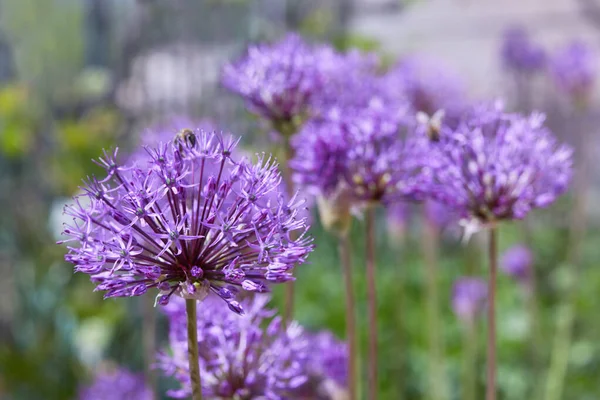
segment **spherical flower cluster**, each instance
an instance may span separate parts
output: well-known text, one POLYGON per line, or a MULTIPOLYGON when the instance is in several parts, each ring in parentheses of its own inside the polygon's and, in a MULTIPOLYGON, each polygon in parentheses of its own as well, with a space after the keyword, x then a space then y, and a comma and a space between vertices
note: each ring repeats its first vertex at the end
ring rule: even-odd
POLYGON ((501 56, 503 65, 507 70, 522 73, 532 73, 540 71, 546 66, 546 55, 544 49, 532 41, 527 31, 521 27, 511 27, 504 32, 501 50, 501 56))
MULTIPOLYGON (((261 295, 243 301, 246 312, 242 317, 228 312, 209 298, 198 307, 198 342, 203 396, 212 399, 287 399, 296 398, 293 394, 309 380, 307 366, 310 348, 308 339, 300 326, 294 322, 288 324, 287 328, 283 326, 279 317, 273 317, 274 313, 265 307, 270 297, 261 295)), ((175 398, 188 398, 191 394, 191 384, 188 365, 185 305, 183 301, 173 301, 165 308, 170 322, 170 351, 159 354, 159 367, 167 375, 175 377, 181 384, 181 389, 168 391, 168 395, 175 398)))
POLYGON ((293 279, 292 270, 295 265, 304 262, 312 247, 311 238, 304 235, 307 227, 304 219, 298 217, 298 208, 301 203, 296 196, 287 201, 271 192, 278 190, 281 179, 276 163, 263 155, 253 164, 246 160, 234 160, 231 155, 237 142, 231 138, 196 130, 169 143, 147 148, 150 161, 125 165, 118 164, 116 152, 107 154, 98 162, 106 168, 107 176, 103 179, 89 178, 83 188, 84 194, 64 211, 73 218, 73 223, 67 225, 64 232, 75 245, 70 247, 66 259, 76 265, 74 270, 90 274, 98 289, 106 292, 105 297, 132 296, 142 295, 152 288, 158 288, 162 294, 156 299, 164 306, 174 292, 184 297, 202 299, 210 292, 217 293, 235 312, 243 312, 235 296, 240 289, 253 292, 267 291, 266 284, 285 282, 293 279))
POLYGON ((501 270, 518 281, 523 283, 527 283, 531 277, 533 266, 533 254, 527 246, 520 244, 507 249, 502 256, 500 262, 500 266, 501 270))
POLYGON ((81 389, 78 395, 78 400, 104 400, 108 399, 119 400, 150 400, 153 398, 151 390, 147 387, 141 374, 135 374, 123 368, 113 369, 114 370, 100 372, 95 378, 92 384, 81 389))
POLYGON ((591 48, 584 43, 579 41, 574 41, 565 47, 557 52, 552 58, 550 64, 550 71, 554 81, 558 89, 579 101, 585 100, 592 90, 596 79, 598 65, 596 56, 591 48))
POLYGON ((356 203, 364 204, 377 202, 390 203, 403 198, 418 198, 425 193, 427 177, 421 173, 420 164, 417 160, 424 148, 410 138, 402 141, 400 132, 406 130, 405 120, 400 117, 396 109, 379 106, 361 110, 343 111, 324 120, 309 122, 292 143, 295 150, 295 158, 291 160, 290 165, 295 172, 294 177, 296 183, 317 195, 328 197, 342 191, 352 198, 356 203))
POLYGON ((484 279, 471 277, 461 277, 454 283, 452 295, 452 308, 457 317, 466 323, 472 323, 475 319, 484 309, 487 299, 487 285, 484 279))
POLYGON ((312 46, 305 42, 299 35, 289 34, 279 42, 272 44, 261 44, 249 47, 246 54, 239 60, 224 67, 222 77, 222 84, 228 89, 244 98, 249 109, 253 112, 276 125, 287 122, 291 122, 295 118, 303 118, 308 112, 314 95, 322 89, 326 82, 327 74, 332 63, 329 59, 335 58, 333 50, 325 46, 312 46))
POLYGON ((323 331, 308 337, 311 344, 311 349, 309 355, 309 369, 311 374, 318 377, 322 380, 327 380, 334 384, 341 389, 347 388, 348 378, 348 351, 347 344, 338 340, 331 332, 323 331))
POLYGON ((572 171, 572 151, 568 146, 558 143, 552 134, 543 126, 544 116, 536 112, 527 117, 504 113, 500 106, 475 108, 456 130, 443 136, 441 142, 432 144, 429 164, 433 171, 431 186, 432 197, 448 206, 464 218, 482 224, 504 219, 522 219, 534 208, 547 206, 566 190, 572 171))

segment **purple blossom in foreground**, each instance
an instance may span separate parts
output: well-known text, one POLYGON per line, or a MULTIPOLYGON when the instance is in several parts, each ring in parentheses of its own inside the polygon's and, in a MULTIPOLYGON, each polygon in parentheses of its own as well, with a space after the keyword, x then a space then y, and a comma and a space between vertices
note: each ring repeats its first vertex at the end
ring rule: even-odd
POLYGON ((573 41, 562 49, 555 53, 550 62, 550 73, 558 89, 574 98, 578 100, 585 100, 593 88, 596 78, 598 65, 596 55, 591 47, 580 41, 573 41))
POLYGON ((94 382, 90 385, 81 389, 78 396, 78 400, 150 400, 153 398, 151 390, 147 387, 141 374, 135 374, 123 368, 101 372, 95 377, 94 382))
POLYGON ((289 163, 294 172, 294 181, 316 195, 328 197, 344 192, 359 204, 378 202, 389 204, 400 199, 421 197, 426 187, 426 176, 422 174, 418 160, 423 148, 410 138, 402 140, 399 133, 407 128, 405 122, 398 114, 396 109, 380 106, 367 109, 348 111, 330 115, 328 119, 309 122, 292 142, 296 155, 289 163))
MULTIPOLYGON (((203 396, 212 399, 285 399, 296 398, 293 394, 308 381, 307 363, 311 346, 303 330, 297 323, 293 322, 284 328, 279 317, 273 317, 275 313, 265 307, 269 300, 269 296, 256 296, 253 299, 244 300, 245 315, 241 316, 227 312, 209 297, 198 309, 198 333, 199 351, 203 396)), ((172 376, 181 383, 181 389, 168 391, 168 395, 175 398, 188 398, 191 394, 191 385, 188 367, 185 305, 183 301, 173 301, 165 308, 170 322, 170 351, 159 355, 158 367, 168 376, 172 376)))
POLYGON ((304 262, 312 248, 311 239, 305 235, 307 227, 305 221, 297 216, 301 202, 295 196, 288 201, 283 200, 283 194, 275 196, 271 193, 278 190, 281 180, 276 164, 269 158, 260 155, 256 164, 231 158, 237 141, 201 130, 196 132, 168 143, 146 148, 151 160, 137 165, 119 165, 115 153, 106 153, 98 162, 108 170, 105 179, 89 178, 83 188, 84 195, 75 198, 75 203, 65 208, 65 213, 73 218, 73 223, 66 225, 64 233, 74 245, 70 245, 66 260, 75 264, 75 270, 89 274, 99 290, 106 291, 105 298, 142 295, 152 288, 160 289, 158 303, 165 305, 174 292, 186 298, 202 299, 210 292, 217 294, 236 312, 243 312, 236 298, 237 291, 265 292, 268 284, 285 282, 293 279, 292 270, 296 264, 304 262), (298 239, 292 239, 292 232, 299 232, 298 239))
POLYGON ((507 70, 522 73, 532 73, 540 71, 545 68, 546 60, 546 55, 544 49, 540 46, 532 41, 527 31, 521 27, 511 27, 504 32, 501 50, 501 56, 503 65, 507 70))
POLYGON ((487 285, 484 279, 471 277, 463 277, 456 280, 453 287, 452 300, 452 308, 457 317, 466 323, 472 323, 479 314, 484 310, 487 299, 487 285))
POLYGON ((500 267, 503 272, 522 283, 528 283, 529 280, 533 271, 533 255, 529 248, 524 245, 515 245, 505 251, 500 260, 500 267))
POLYGON ((321 91, 326 82, 326 76, 328 69, 332 64, 330 60, 335 58, 333 50, 325 46, 313 46, 308 44, 299 36, 295 34, 289 34, 278 42, 273 44, 260 44, 249 47, 245 55, 239 60, 224 67, 222 75, 222 84, 231 91, 238 94, 244 98, 249 109, 258 115, 276 124, 283 122, 289 122, 298 117, 304 117, 308 112, 314 96, 317 92, 321 91))
POLYGON ((539 113, 534 113, 527 117, 503 112, 502 108, 497 105, 475 108, 454 132, 444 135, 440 143, 432 143, 429 162, 434 178, 431 185, 431 196, 454 210, 462 217, 481 224, 508 219, 523 219, 532 208, 546 207, 566 190, 572 174, 572 150, 568 146, 558 143, 550 131, 543 126, 545 116, 539 113))
POLYGON ((430 117, 442 109, 444 114, 443 122, 453 126, 467 105, 466 92, 466 86, 460 77, 450 68, 438 60, 430 59, 420 56, 410 56, 399 61, 386 75, 384 79, 388 91, 391 90, 401 97, 408 99, 414 113, 421 112, 430 117))

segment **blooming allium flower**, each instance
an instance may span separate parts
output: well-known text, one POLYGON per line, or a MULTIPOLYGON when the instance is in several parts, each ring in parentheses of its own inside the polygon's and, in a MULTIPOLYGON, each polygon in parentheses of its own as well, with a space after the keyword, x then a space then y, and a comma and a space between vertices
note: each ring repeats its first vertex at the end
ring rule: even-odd
POLYGON ((235 297, 239 289, 255 292, 267 291, 266 284, 285 282, 293 279, 291 271, 295 264, 303 262, 312 248, 311 239, 304 234, 307 228, 304 220, 296 216, 300 202, 295 195, 288 201, 283 201, 283 195, 274 197, 271 192, 277 191, 281 180, 276 164, 269 157, 259 156, 256 165, 245 160, 235 161, 232 156, 236 142, 231 138, 201 131, 196 132, 168 143, 146 148, 151 160, 143 165, 119 165, 116 152, 107 154, 98 162, 108 170, 105 179, 89 178, 83 188, 87 204, 78 198, 64 211, 74 219, 64 232, 75 245, 70 247, 66 259, 74 264, 76 271, 87 273, 97 285, 96 290, 106 291, 105 297, 133 296, 142 295, 150 288, 158 288, 161 294, 157 299, 160 304, 168 303, 170 296, 175 293, 187 298, 203 299, 209 292, 217 293, 235 312, 243 312, 235 297), (291 231, 301 232, 297 239, 291 239, 291 231))
POLYGON ((308 337, 311 344, 309 358, 309 368, 312 374, 320 377, 325 380, 329 380, 336 384, 339 388, 347 388, 348 380, 348 347, 346 343, 338 340, 331 332, 323 331, 308 337))
POLYGON ((501 55, 503 64, 506 69, 516 72, 531 73, 540 71, 545 67, 546 61, 546 55, 544 49, 532 41, 527 31, 521 27, 511 27, 504 32, 503 40, 501 50, 501 55))
POLYGON ((153 398, 151 390, 147 387, 141 374, 135 374, 123 368, 120 368, 109 371, 101 372, 95 377, 94 382, 90 385, 81 389, 78 396, 78 400, 104 400, 108 399, 115 400, 150 400, 153 398))
POLYGON ((432 154, 427 160, 434 173, 430 195, 473 222, 483 224, 498 220, 524 218, 531 209, 547 206, 566 190, 572 171, 572 150, 566 145, 558 144, 551 132, 543 126, 545 116, 536 112, 527 117, 504 113, 500 106, 475 108, 453 133, 443 135, 441 142, 431 144, 432 154))
POLYGON ((242 96, 245 100, 249 109, 253 112, 274 123, 289 122, 298 117, 304 117, 307 113, 315 93, 321 90, 326 80, 324 68, 332 63, 328 62, 323 62, 323 58, 334 58, 333 50, 324 46, 312 46, 303 41, 301 37, 295 34, 289 34, 284 38, 275 44, 261 44, 249 47, 246 54, 239 60, 224 67, 222 77, 222 84, 228 89, 242 96))
POLYGON ((591 91, 596 80, 597 69, 598 65, 596 56, 591 47, 580 41, 574 41, 554 55, 550 63, 550 71, 556 85, 559 89, 574 98, 580 100, 585 100, 591 91))
POLYGON ((529 248, 524 245, 516 245, 506 250, 502 257, 500 263, 500 267, 502 271, 521 282, 526 283, 531 277, 533 265, 533 255, 529 248))
POLYGON ((330 115, 326 120, 309 121, 301 132, 292 141, 296 156, 290 162, 290 166, 295 171, 294 180, 314 194, 329 197, 341 191, 347 192, 349 196, 359 203, 381 202, 390 203, 401 198, 410 198, 419 197, 425 189, 426 176, 422 174, 417 161, 422 147, 411 139, 401 140, 399 132, 406 128, 405 121, 398 115, 397 110, 380 105, 369 109, 345 111, 330 115))
POLYGON ((463 111, 467 104, 465 84, 459 76, 447 66, 439 61, 418 56, 412 56, 400 60, 386 75, 384 79, 387 89, 395 92, 400 96, 408 99, 414 113, 421 112, 431 117, 440 110, 444 111, 444 122, 454 126, 455 121, 463 111))
MULTIPOLYGON (((273 317, 274 312, 265 308, 269 296, 254 296, 243 301, 246 312, 242 317, 228 312, 209 298, 198 307, 198 342, 203 395, 211 399, 287 399, 294 398, 293 393, 308 380, 306 368, 310 346, 302 328, 294 321, 284 328, 279 317, 273 317)), ((191 384, 188 368, 185 306, 183 301, 172 301, 165 309, 170 321, 170 352, 160 354, 158 366, 168 375, 173 376, 181 383, 181 389, 169 391, 168 395, 175 398, 188 398, 191 394, 191 384)))
POLYGON ((452 302, 452 308, 458 318, 467 323, 472 323, 477 316, 483 311, 487 300, 487 284, 483 279, 471 277, 463 277, 456 280, 453 287, 452 302))

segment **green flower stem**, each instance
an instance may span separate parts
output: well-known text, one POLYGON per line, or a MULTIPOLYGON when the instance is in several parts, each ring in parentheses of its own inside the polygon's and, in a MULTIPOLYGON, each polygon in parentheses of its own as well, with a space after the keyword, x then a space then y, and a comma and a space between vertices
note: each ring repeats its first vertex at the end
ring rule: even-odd
POLYGON ((188 356, 190 376, 192 387, 192 400, 202 400, 202 390, 200 373, 198 349, 197 327, 196 304, 196 299, 186 299, 187 330, 188 340, 188 356))

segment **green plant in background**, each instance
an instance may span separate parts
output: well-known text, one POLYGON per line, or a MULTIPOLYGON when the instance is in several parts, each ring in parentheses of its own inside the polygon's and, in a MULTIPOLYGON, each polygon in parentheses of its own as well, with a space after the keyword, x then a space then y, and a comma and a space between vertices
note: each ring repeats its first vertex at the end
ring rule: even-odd
POLYGON ((13 83, 0 88, 0 151, 7 157, 13 159, 27 155, 32 149, 34 145, 35 131, 37 129, 36 122, 40 118, 36 114, 35 107, 32 107, 31 92, 27 87, 21 84, 13 83))

